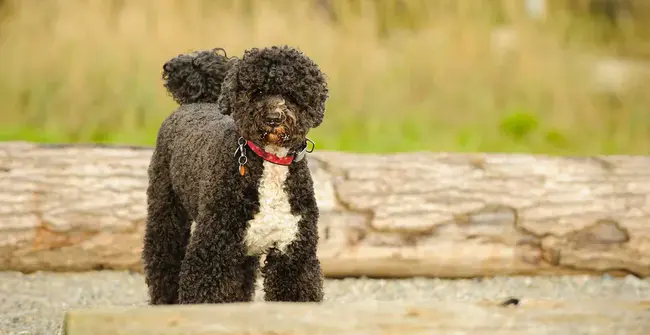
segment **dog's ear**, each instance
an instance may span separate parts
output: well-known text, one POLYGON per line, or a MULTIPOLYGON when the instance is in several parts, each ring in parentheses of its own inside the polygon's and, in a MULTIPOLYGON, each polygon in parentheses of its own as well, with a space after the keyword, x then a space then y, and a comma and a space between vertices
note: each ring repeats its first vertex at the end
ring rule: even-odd
POLYGON ((316 128, 321 124, 323 120, 326 107, 326 103, 328 99, 329 95, 329 91, 326 83, 324 81, 321 88, 317 94, 318 96, 316 105, 310 114, 312 118, 313 122, 312 128, 316 128))
POLYGON ((322 122, 324 118, 324 106, 319 106, 312 110, 311 114, 312 116, 312 127, 310 128, 317 128, 322 122))
POLYGON ((238 89, 238 80, 239 64, 239 60, 231 60, 235 63, 232 64, 221 85, 221 93, 217 101, 217 105, 219 110, 221 114, 225 115, 229 115, 233 113, 233 106, 235 102, 236 98, 236 94, 238 89))

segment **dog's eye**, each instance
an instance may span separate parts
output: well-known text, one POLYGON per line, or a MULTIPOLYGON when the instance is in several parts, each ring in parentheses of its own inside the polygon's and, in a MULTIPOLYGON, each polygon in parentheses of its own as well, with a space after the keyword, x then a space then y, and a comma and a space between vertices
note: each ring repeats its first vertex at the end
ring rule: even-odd
POLYGON ((300 106, 299 100, 297 100, 295 96, 292 94, 288 94, 285 98, 288 105, 300 106))

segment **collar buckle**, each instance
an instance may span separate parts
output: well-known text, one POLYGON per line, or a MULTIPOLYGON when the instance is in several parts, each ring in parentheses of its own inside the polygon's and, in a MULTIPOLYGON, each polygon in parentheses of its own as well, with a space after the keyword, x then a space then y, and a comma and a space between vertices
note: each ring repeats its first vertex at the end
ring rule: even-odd
POLYGON ((313 152, 315 148, 315 144, 311 139, 307 138, 306 139, 305 146, 299 151, 295 154, 294 162, 295 161, 296 162, 301 161, 305 157, 307 153, 311 153, 313 152), (313 144, 312 145, 310 150, 308 150, 309 145, 307 144, 309 143, 313 144))

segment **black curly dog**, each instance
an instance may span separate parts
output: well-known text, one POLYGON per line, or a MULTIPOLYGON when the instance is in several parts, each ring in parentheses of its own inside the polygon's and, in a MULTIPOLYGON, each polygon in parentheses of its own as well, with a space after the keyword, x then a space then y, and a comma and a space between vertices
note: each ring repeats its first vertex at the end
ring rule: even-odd
POLYGON ((180 55, 166 62, 163 67, 165 86, 179 106, 161 125, 149 167, 149 185, 147 191, 147 218, 142 255, 151 305, 242 302, 253 300, 256 275, 262 253, 266 256, 262 270, 266 301, 318 302, 323 300, 323 278, 317 254, 319 212, 305 155, 308 145, 307 132, 322 123, 328 92, 325 76, 314 62, 298 50, 285 46, 246 50, 241 58, 229 58, 219 49, 180 55))

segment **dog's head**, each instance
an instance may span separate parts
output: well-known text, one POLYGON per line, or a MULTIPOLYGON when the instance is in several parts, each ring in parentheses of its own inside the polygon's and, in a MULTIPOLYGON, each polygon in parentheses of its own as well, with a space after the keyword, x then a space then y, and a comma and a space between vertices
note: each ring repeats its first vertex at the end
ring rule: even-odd
POLYGON ((230 68, 221 87, 221 94, 218 101, 219 108, 222 114, 232 115, 241 135, 263 147, 271 145, 288 149, 296 149, 302 146, 309 130, 319 126, 323 120, 328 91, 325 76, 314 62, 300 51, 286 46, 281 47, 276 46, 262 49, 255 48, 245 51, 244 55, 230 68))

